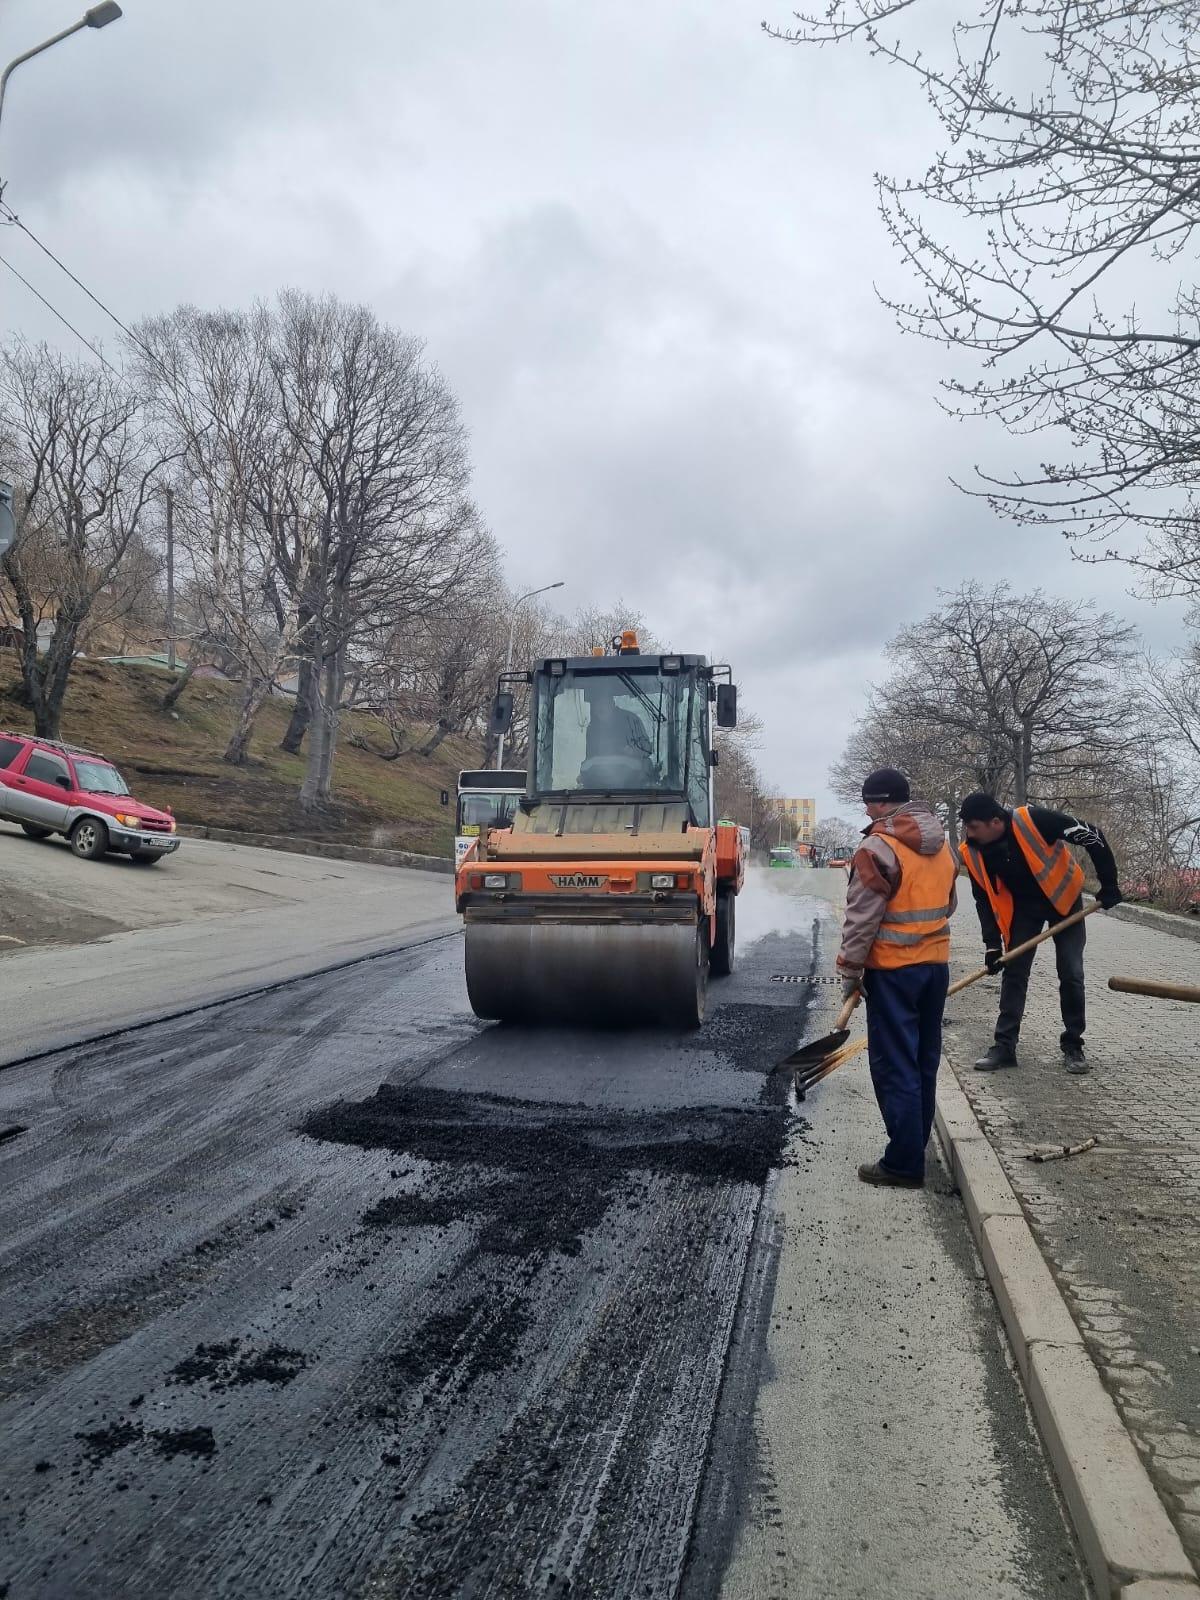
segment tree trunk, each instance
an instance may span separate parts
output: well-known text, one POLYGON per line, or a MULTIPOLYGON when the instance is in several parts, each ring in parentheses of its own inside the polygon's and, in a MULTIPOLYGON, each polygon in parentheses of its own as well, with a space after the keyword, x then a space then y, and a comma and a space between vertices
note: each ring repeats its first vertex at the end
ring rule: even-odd
POLYGON ((305 774, 299 795, 300 807, 309 812, 319 809, 321 802, 320 786, 327 727, 324 695, 322 686, 323 664, 320 669, 315 663, 310 676, 310 696, 311 716, 305 774))
POLYGON ((428 758, 439 748, 442 743, 455 729, 443 719, 440 719, 428 740, 418 748, 417 754, 424 758, 428 758))
POLYGON ((324 735, 321 755, 318 788, 319 803, 325 804, 332 798, 332 773, 340 722, 342 693, 345 677, 344 652, 338 649, 330 658, 326 667, 326 679, 324 691, 324 735))
POLYGON ((296 699, 288 725, 280 744, 281 749, 292 754, 299 754, 306 733, 310 725, 313 712, 313 697, 312 692, 313 666, 310 656, 305 654, 298 660, 296 699))
POLYGON ((194 660, 189 660, 185 667, 184 671, 176 676, 173 682, 164 695, 161 702, 161 709, 165 712, 171 711, 182 696, 191 681, 195 668, 194 660))
POLYGON ((224 761, 234 765, 244 765, 248 759, 249 747, 257 715, 269 692, 269 681, 250 672, 247 677, 236 725, 222 757, 224 761))
POLYGON ((46 653, 37 672, 36 637, 33 649, 37 690, 34 706, 35 730, 39 737, 59 740, 63 704, 72 666, 79 624, 60 614, 46 653))

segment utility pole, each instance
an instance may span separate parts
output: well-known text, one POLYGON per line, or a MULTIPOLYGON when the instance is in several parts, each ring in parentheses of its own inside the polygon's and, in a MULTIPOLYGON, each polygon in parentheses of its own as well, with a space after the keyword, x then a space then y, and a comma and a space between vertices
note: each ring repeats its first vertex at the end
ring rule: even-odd
POLYGON ((173 526, 174 494, 171 488, 165 490, 166 518, 167 585, 166 616, 167 646, 168 669, 173 673, 176 669, 175 608, 174 581, 174 535, 173 526))

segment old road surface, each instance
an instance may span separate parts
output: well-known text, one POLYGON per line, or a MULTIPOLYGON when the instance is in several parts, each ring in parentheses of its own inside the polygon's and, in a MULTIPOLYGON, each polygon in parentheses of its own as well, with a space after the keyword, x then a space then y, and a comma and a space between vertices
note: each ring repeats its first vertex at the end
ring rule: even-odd
MULTIPOLYGON (((782 1173, 801 1185, 845 1186, 853 1168, 779 1167, 807 1124, 790 1113, 770 1068, 803 1034, 808 989, 771 980, 832 963, 830 908, 789 886, 783 929, 751 944, 733 977, 714 986, 709 1022, 693 1037, 485 1028, 466 1009, 459 939, 450 937, 2 1071, 0 1078, 0 1263, 0 1593, 12 1600, 52 1597, 654 1596, 718 1594, 734 1538, 739 1487, 755 1477, 752 1416, 779 1253, 771 1242, 782 1173)), ((865 1568, 820 1593, 879 1594, 865 1568)), ((882 1495, 869 1463, 855 1452, 856 1495, 882 1495)), ((1071 1567, 1059 1524, 1044 1560, 1071 1567)), ((1075 1592, 1060 1575, 1030 1594, 1075 1592)), ((950 1560, 943 1594, 957 1593, 950 1560)))

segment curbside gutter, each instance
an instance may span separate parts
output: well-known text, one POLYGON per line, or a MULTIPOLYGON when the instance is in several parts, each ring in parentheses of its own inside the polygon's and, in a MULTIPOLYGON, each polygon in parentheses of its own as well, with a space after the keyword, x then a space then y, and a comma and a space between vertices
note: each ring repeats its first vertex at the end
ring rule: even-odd
POLYGON ((946 1157, 960 1189, 971 1228, 1000 1311, 1030 1401, 1100 1600, 1200 1600, 1200 1583, 1116 1407, 1088 1353, 1081 1334, 1043 1256, 1010 1183, 948 1061, 944 1057, 937 1097, 936 1126, 946 1157))
POLYGON ((176 831, 184 838, 197 838, 319 857, 452 875, 454 871, 453 861, 446 858, 387 849, 336 844, 297 837, 252 833, 218 827, 181 824, 176 831))

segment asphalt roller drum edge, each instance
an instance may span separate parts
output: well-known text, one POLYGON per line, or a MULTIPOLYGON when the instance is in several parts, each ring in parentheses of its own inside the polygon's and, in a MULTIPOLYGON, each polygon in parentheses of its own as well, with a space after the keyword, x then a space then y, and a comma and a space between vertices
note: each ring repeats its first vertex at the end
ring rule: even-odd
POLYGON ((467 990, 473 1010, 482 1018, 523 1023, 584 1023, 617 1026, 655 1024, 683 1029, 699 1027, 704 1018, 709 970, 707 931, 693 923, 631 924, 468 922, 465 929, 465 966, 467 990))

